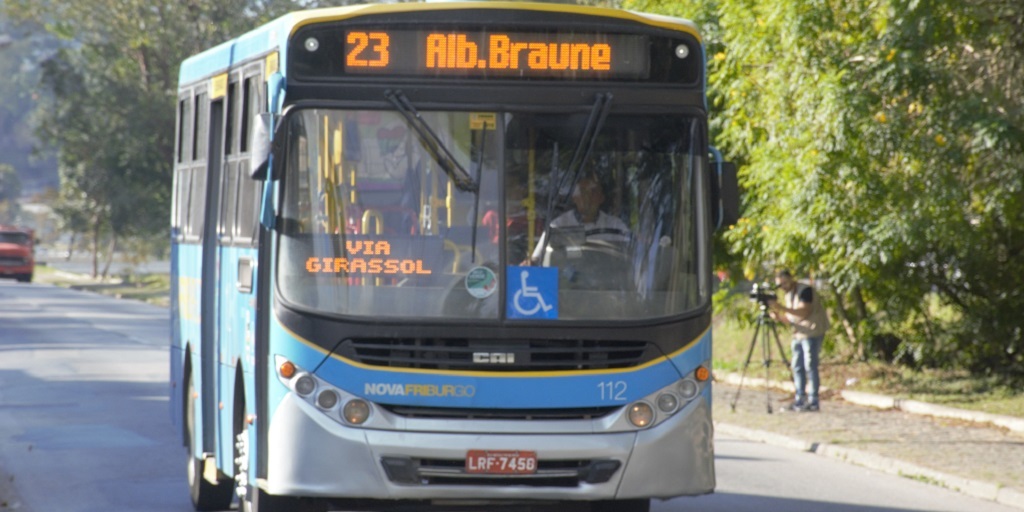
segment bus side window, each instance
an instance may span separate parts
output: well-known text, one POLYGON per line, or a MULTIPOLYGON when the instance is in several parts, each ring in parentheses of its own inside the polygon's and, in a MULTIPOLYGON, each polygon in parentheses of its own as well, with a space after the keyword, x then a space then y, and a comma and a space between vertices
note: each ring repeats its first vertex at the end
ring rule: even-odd
POLYGON ((191 173, 185 169, 179 169, 174 172, 176 176, 174 194, 174 206, 172 222, 172 235, 176 241, 180 241, 183 237, 187 228, 189 210, 190 188, 190 181, 191 173))
MULTIPOLYGON (((248 158, 243 158, 238 164, 238 184, 236 214, 233 236, 237 243, 248 246, 255 246, 258 235, 257 228, 260 213, 261 199, 264 181, 249 178, 250 162, 248 158)), ((243 78, 238 91, 240 97, 236 100, 239 116, 237 135, 239 154, 248 153, 251 148, 250 139, 250 127, 254 117, 264 110, 262 99, 263 83, 259 74, 252 74, 243 78)))
POLYGON ((186 155, 191 156, 191 150, 186 150, 186 148, 191 146, 187 143, 192 140, 190 131, 192 110, 189 96, 183 96, 179 101, 178 112, 177 147, 177 163, 181 164, 186 162, 186 155))

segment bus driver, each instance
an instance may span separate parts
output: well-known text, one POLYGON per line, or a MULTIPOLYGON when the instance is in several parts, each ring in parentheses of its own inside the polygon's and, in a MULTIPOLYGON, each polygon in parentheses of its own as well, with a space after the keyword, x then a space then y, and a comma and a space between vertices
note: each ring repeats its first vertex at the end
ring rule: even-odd
MULTIPOLYGON (((591 173, 580 178, 574 189, 572 197, 575 208, 564 213, 550 222, 549 228, 557 229, 562 228, 583 227, 587 241, 626 242, 630 239, 630 231, 626 224, 619 218, 606 213, 600 209, 605 200, 603 189, 598 179, 591 173)), ((548 244, 549 229, 542 234, 530 259, 531 263, 536 264, 542 260, 543 252, 548 244)))

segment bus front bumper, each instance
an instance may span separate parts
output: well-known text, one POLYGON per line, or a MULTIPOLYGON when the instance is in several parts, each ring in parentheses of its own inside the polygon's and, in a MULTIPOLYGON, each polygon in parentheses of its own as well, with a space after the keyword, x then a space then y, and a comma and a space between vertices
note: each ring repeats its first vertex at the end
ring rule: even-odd
POLYGON ((523 500, 597 500, 643 498, 664 498, 712 493, 715 483, 712 438, 713 434, 708 401, 703 397, 695 400, 666 421, 650 429, 625 433, 526 434, 453 433, 373 430, 347 427, 333 421, 307 403, 288 393, 275 413, 269 429, 267 478, 259 480, 259 485, 270 494, 295 496, 397 500, 523 500), (619 461, 619 466, 606 480, 595 483, 582 481, 566 486, 535 486, 526 479, 516 481, 512 486, 507 478, 492 483, 396 483, 384 468, 384 460, 435 461, 460 461, 465 459, 468 450, 535 451, 539 461, 619 461))

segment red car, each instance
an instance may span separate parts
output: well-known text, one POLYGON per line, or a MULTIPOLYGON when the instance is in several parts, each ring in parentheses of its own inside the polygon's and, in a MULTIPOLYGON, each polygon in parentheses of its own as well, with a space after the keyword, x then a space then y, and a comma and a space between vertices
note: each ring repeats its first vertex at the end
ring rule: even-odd
POLYGON ((34 245, 35 241, 34 232, 28 229, 22 229, 12 226, 0 225, 0 277, 13 277, 22 282, 31 282, 34 270, 34 245))

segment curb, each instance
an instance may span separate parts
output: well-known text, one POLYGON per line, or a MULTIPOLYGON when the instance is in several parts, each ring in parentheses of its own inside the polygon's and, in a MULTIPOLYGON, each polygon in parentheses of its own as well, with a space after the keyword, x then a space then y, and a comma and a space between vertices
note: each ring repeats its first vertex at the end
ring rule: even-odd
MULTIPOLYGON (((993 414, 944 406, 864 392, 840 389, 839 394, 844 401, 854 404, 882 409, 892 409, 915 414, 954 419, 997 426, 1018 433, 1024 434, 1024 418, 993 414)), ((744 386, 772 388, 794 393, 794 386, 792 382, 768 380, 748 376, 742 379, 739 373, 727 372, 720 374, 715 372, 714 376, 717 381, 732 385, 740 385, 741 381, 744 386)), ((819 390, 820 395, 826 393, 829 389, 823 386, 819 390)))
POLYGON ((911 400, 907 400, 857 391, 843 390, 839 393, 845 401, 859 405, 869 406, 881 409, 894 409, 909 413, 962 420, 977 423, 985 423, 1004 428, 1017 433, 1024 433, 1024 418, 1014 417, 960 409, 911 400))
POLYGON ((765 431, 750 429, 726 423, 715 421, 714 425, 717 432, 749 440, 786 448, 812 453, 886 473, 909 478, 918 478, 967 495, 1024 510, 1024 492, 1002 487, 996 484, 963 478, 929 469, 910 463, 863 451, 826 443, 814 442, 765 431))

